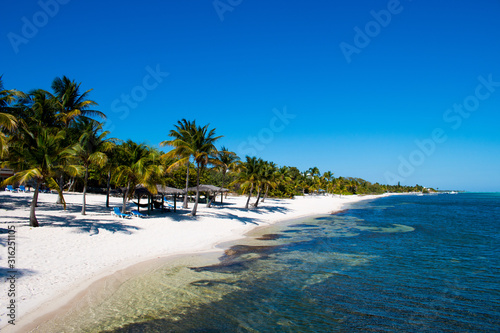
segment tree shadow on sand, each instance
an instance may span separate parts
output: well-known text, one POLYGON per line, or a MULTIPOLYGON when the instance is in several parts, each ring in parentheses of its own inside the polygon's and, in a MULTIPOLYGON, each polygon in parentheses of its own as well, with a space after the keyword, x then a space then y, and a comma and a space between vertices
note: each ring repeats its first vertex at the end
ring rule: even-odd
POLYGON ((98 220, 81 218, 77 219, 71 218, 71 216, 44 216, 39 218, 40 227, 67 228, 74 228, 76 232, 83 233, 89 233, 90 236, 99 234, 100 230, 105 230, 114 233, 121 233, 130 234, 134 231, 140 230, 141 228, 131 225, 126 224, 124 219, 116 220, 111 220, 103 219, 98 220))
POLYGON ((8 277, 15 274, 15 278, 18 279, 23 276, 27 276, 35 274, 35 271, 33 271, 29 269, 18 269, 20 268, 11 269, 3 267, 0 267, 0 278, 5 282, 9 282, 8 277), (7 277, 7 280, 3 280, 6 279, 7 277))

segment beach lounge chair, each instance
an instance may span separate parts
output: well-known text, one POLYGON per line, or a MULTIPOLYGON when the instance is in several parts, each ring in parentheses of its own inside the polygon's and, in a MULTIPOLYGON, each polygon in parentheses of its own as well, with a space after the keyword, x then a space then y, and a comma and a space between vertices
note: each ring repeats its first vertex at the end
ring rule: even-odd
POLYGON ((130 218, 133 217, 129 214, 127 214, 121 213, 120 209, 117 207, 115 207, 112 213, 112 214, 117 216, 121 218, 130 218))
POLYGON ((29 189, 26 189, 24 185, 20 185, 19 187, 19 191, 26 192, 24 193, 29 192, 29 189))
POLYGON ((134 216, 142 218, 146 217, 146 215, 141 213, 140 212, 136 210, 132 210, 131 212, 132 216, 134 216))
POLYGON ((5 189, 5 191, 14 192, 14 193, 18 192, 18 190, 13 188, 13 186, 11 185, 7 185, 5 189))

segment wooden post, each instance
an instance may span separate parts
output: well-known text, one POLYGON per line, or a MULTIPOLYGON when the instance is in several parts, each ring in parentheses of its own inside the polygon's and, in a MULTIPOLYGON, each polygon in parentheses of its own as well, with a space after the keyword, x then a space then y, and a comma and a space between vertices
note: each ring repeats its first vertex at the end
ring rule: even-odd
POLYGON ((177 193, 174 193, 174 212, 176 212, 176 203, 177 193))

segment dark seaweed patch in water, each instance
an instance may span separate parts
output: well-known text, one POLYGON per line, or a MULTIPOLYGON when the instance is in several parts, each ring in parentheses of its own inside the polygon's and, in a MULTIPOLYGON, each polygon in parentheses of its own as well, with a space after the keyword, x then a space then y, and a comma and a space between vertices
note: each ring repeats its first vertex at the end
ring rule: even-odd
POLYGON ((290 229, 292 230, 288 230, 282 231, 285 233, 298 233, 303 231, 304 230, 294 229, 290 229))
MULTIPOLYGON (((288 227, 293 228, 317 228, 318 226, 310 224, 294 224, 296 225, 291 225, 288 227)), ((319 217, 318 219, 320 219, 319 217)))
POLYGON ((274 240, 284 238, 289 238, 289 237, 279 234, 265 234, 260 237, 256 238, 258 240, 274 240))
POLYGON ((213 265, 200 267, 190 267, 191 270, 198 272, 207 272, 230 273, 235 273, 243 271, 247 269, 248 268, 245 262, 224 262, 226 263, 221 263, 213 265))
POLYGON ((220 259, 220 263, 213 265, 198 267, 191 267, 190 269, 198 272, 207 271, 223 273, 236 273, 248 269, 248 265, 252 262, 259 260, 266 259, 271 251, 275 251, 279 246, 259 246, 237 245, 225 251, 225 254, 220 259), (242 258, 242 256, 250 254, 257 254, 249 258, 242 258))
POLYGON ((240 245, 236 245, 226 250, 224 256, 221 257, 221 261, 233 260, 244 255, 252 253, 263 255, 266 255, 273 250, 274 250, 280 246, 256 246, 240 245))
POLYGON ((219 284, 231 285, 234 283, 230 283, 222 281, 208 280, 200 280, 189 283, 192 285, 202 287, 210 287, 219 284))

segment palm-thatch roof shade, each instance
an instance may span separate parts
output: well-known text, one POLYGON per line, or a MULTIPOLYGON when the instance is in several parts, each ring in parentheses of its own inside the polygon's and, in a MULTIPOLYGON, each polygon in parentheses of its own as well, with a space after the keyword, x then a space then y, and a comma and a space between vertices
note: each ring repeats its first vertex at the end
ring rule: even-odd
MULTIPOLYGON (((229 190, 229 189, 211 185, 200 184, 199 187, 199 191, 202 192, 210 192, 214 193, 223 192, 228 192, 229 190)), ((188 191, 196 191, 197 188, 195 187, 192 187, 188 188, 188 191)))
POLYGON ((161 203, 154 200, 153 195, 144 185, 139 185, 135 188, 134 195, 140 200, 141 197, 146 196, 148 197, 148 203, 141 205, 139 201, 137 203, 133 202, 139 207, 148 207, 148 214, 150 209, 152 209, 153 205, 157 206, 161 206, 162 210, 164 207, 164 195, 174 195, 174 211, 176 211, 176 198, 178 194, 184 194, 186 191, 179 189, 162 185, 156 185, 157 193, 154 195, 160 195, 162 198, 161 203))
MULTIPOLYGON (((184 194, 186 190, 183 190, 175 188, 162 185, 156 185, 157 193, 158 195, 177 194, 184 194)), ((143 185, 139 185, 135 188, 134 192, 136 196, 143 196, 152 195, 152 193, 143 185)))
POLYGON ((169 194, 184 194, 185 192, 185 190, 175 188, 162 185, 156 185, 156 186, 158 193, 160 193, 164 195, 169 194))

